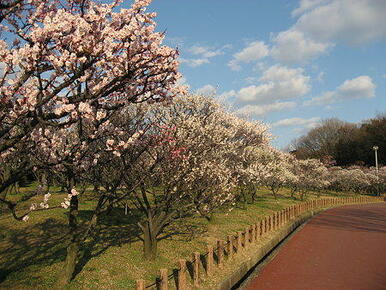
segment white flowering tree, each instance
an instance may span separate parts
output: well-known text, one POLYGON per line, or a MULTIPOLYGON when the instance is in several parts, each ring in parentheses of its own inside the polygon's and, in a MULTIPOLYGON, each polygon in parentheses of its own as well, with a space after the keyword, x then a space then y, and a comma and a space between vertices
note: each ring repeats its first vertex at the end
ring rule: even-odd
MULTIPOLYGON (((234 199, 234 194, 237 183, 237 177, 231 166, 234 162, 233 157, 245 146, 253 143, 258 144, 267 141, 265 126, 256 123, 250 124, 226 112, 214 99, 194 95, 174 99, 173 103, 164 107, 159 106, 147 107, 141 136, 137 139, 133 148, 137 146, 136 152, 141 152, 141 157, 132 162, 133 153, 122 147, 112 145, 122 161, 121 166, 131 163, 131 167, 126 170, 119 169, 124 175, 123 179, 127 188, 135 188, 133 194, 132 205, 142 213, 142 220, 138 223, 143 234, 144 254, 147 259, 152 259, 156 256, 158 240, 164 236, 166 227, 174 224, 178 219, 191 215, 199 215, 209 219, 214 210, 234 199)), ((129 122, 122 122, 128 133, 131 131, 129 122)), ((114 138, 113 145, 121 142, 119 135, 114 138)))
POLYGON ((269 188, 271 191, 275 199, 277 199, 277 195, 280 189, 286 186, 288 182, 294 178, 294 176, 290 169, 290 156, 274 148, 270 147, 266 147, 266 149, 261 151, 260 161, 259 168, 261 184, 269 188))
MULTIPOLYGON (((0 8, 1 23, 0 60, 2 68, 0 78, 0 163, 10 165, 11 173, 1 180, 0 192, 4 192, 34 168, 60 173, 66 182, 69 197, 62 203, 62 207, 69 207, 69 222, 72 236, 61 281, 65 283, 71 279, 79 251, 78 224, 77 218, 79 193, 75 187, 99 156, 109 148, 108 137, 117 133, 110 120, 125 108, 135 103, 169 100, 182 91, 176 84, 179 75, 177 71, 177 51, 162 45, 163 34, 155 31, 154 13, 144 12, 151 0, 135 0, 130 9, 119 10, 119 1, 105 4, 87 0, 47 1, 38 0, 22 1, 2 1, 0 8), (93 144, 105 139, 104 147, 93 144)), ((28 212, 17 215, 17 204, 2 194, 0 199, 12 212, 17 219, 28 220, 28 212)), ((30 211, 47 208, 49 193, 42 198, 42 206, 31 205, 30 211)))
POLYGON ((378 191, 378 186, 382 183, 382 179, 381 175, 377 175, 376 171, 374 170, 358 166, 352 166, 348 168, 334 167, 330 168, 330 172, 331 188, 338 191, 352 192, 359 193, 363 192, 374 193, 378 191))
POLYGON ((297 181, 297 189, 300 194, 300 198, 303 200, 309 191, 314 191, 319 193, 324 189, 328 187, 329 183, 329 177, 327 168, 323 164, 323 163, 316 159, 307 159, 305 160, 299 160, 297 164, 298 169, 296 173, 297 181))

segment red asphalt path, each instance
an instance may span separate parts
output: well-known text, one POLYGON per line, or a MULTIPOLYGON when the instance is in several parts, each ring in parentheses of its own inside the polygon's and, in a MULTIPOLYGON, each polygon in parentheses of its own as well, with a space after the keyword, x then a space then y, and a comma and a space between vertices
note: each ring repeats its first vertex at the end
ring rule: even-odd
POLYGON ((314 217, 281 248, 278 253, 260 272, 248 285, 246 289, 250 290, 254 289, 297 290, 305 289, 310 290, 336 290, 371 290, 386 289, 386 203, 378 203, 363 205, 351 205, 328 210, 314 217))

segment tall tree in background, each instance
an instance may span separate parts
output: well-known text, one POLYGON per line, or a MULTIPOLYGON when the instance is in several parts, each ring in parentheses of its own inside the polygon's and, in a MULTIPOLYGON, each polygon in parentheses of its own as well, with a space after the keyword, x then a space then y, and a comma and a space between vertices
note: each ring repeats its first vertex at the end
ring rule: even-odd
POLYGON ((356 129, 356 125, 345 122, 340 120, 336 118, 328 119, 323 121, 316 127, 312 129, 305 135, 293 141, 293 146, 296 151, 296 156, 301 159, 314 158, 322 158, 325 156, 336 156, 336 144, 340 141, 338 140, 344 139, 351 135, 352 131, 356 129))
POLYGON ((317 127, 311 130, 305 135, 293 141, 296 156, 301 159, 312 158, 324 159, 329 156, 336 161, 337 165, 345 166, 354 164, 370 166, 374 166, 374 152, 371 148, 375 145, 379 147, 378 152, 379 164, 385 164, 386 136, 386 116, 383 114, 371 119, 366 120, 359 124, 354 124, 345 122, 338 119, 328 119, 324 121, 317 127))

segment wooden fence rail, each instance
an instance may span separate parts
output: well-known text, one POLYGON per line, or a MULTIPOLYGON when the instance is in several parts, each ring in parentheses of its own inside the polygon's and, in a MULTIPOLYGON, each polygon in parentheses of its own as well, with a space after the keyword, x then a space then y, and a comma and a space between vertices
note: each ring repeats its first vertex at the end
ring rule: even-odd
POLYGON ((201 254, 195 251, 192 255, 192 261, 187 261, 181 258, 178 262, 178 269, 173 270, 178 273, 175 280, 173 274, 168 275, 168 269, 160 269, 159 279, 151 284, 146 285, 143 279, 136 280, 136 290, 155 289, 168 290, 170 282, 174 283, 172 288, 176 288, 179 290, 185 290, 193 287, 199 288, 201 282, 204 278, 212 276, 216 271, 216 269, 220 269, 224 267, 224 263, 230 260, 236 255, 252 246, 263 236, 282 227, 292 220, 304 213, 320 209, 354 203, 367 203, 383 201, 382 197, 368 197, 363 196, 359 197, 337 198, 330 198, 313 200, 290 206, 272 214, 245 228, 244 232, 238 232, 234 235, 228 235, 226 241, 218 240, 215 247, 208 245, 206 254, 201 254), (192 267, 192 277, 191 282, 188 281, 188 262, 192 267), (204 260, 206 266, 202 265, 201 256, 204 260), (214 253, 216 253, 217 259, 215 264, 214 253), (205 272, 199 270, 205 268, 205 272))

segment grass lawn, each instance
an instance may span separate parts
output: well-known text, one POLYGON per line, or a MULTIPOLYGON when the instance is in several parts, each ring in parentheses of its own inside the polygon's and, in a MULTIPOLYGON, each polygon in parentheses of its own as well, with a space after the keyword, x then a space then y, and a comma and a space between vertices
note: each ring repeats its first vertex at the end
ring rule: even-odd
MULTIPOLYGON (((154 281, 160 268, 174 269, 179 258, 191 259, 191 254, 196 251, 205 253, 207 244, 213 244, 218 239, 224 239, 228 235, 243 230, 249 225, 274 211, 279 210, 289 205, 299 202, 290 198, 288 191, 282 189, 276 201, 267 190, 261 190, 255 203, 236 207, 231 210, 223 209, 215 213, 211 222, 199 217, 187 219, 181 221, 169 229, 168 235, 158 243, 158 257, 154 262, 144 261, 142 251, 142 243, 137 236, 139 232, 136 223, 136 217, 132 215, 124 215, 124 209, 117 209, 112 216, 103 221, 101 233, 96 244, 89 242, 84 250, 86 258, 82 261, 75 277, 67 289, 105 289, 134 288, 136 279, 146 279, 148 284, 154 281)), ((55 209, 43 212, 32 213, 28 222, 17 222, 8 214, 0 214, 0 288, 26 289, 31 288, 37 288, 41 289, 54 288, 58 273, 62 270, 68 239, 66 221, 66 209, 55 209)), ((95 202, 91 199, 80 198, 80 216, 87 216, 91 207, 95 202)), ((53 194, 49 204, 58 204, 66 196, 57 192, 53 194)), ((25 193, 32 188, 22 188, 20 192, 25 193)), ((307 198, 317 198, 313 194, 307 198)), ((30 202, 24 206, 29 207, 30 202)))

